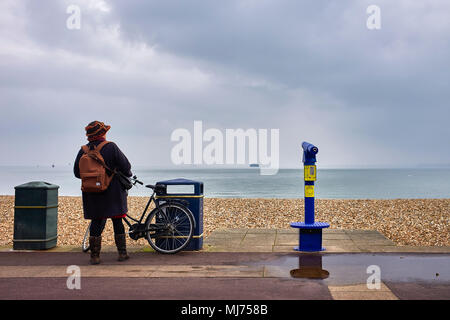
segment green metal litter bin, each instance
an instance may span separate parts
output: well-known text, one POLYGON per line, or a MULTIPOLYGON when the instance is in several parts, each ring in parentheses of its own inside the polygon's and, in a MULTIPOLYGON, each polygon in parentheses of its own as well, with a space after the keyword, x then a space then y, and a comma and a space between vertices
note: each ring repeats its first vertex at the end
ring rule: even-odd
POLYGON ((37 250, 48 249, 56 246, 57 240, 57 225, 58 203, 58 190, 59 186, 45 182, 39 181, 35 181, 20 185, 15 187, 14 227, 13 246, 13 250, 37 250))

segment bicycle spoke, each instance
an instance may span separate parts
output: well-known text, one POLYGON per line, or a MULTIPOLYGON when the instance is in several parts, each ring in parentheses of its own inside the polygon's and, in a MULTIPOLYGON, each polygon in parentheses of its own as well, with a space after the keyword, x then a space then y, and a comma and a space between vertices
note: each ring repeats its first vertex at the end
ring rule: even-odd
POLYGON ((179 230, 175 230, 176 233, 180 236, 185 237, 186 235, 187 234, 183 234, 179 232, 177 231, 179 230))
POLYGON ((168 222, 169 224, 168 217, 167 213, 162 210, 160 210, 162 214, 161 214, 160 218, 164 219, 166 221, 163 221, 167 224, 168 222))
POLYGON ((168 204, 163 204, 159 209, 153 212, 146 224, 147 234, 147 239, 152 247, 159 252, 168 253, 175 253, 185 247, 192 237, 193 229, 193 220, 190 215, 190 212, 186 211, 180 205, 168 204))
POLYGON ((165 239, 166 247, 166 249, 169 250, 170 249, 169 244, 169 239, 167 236, 165 239))
POLYGON ((177 226, 183 222, 187 220, 189 221, 189 219, 187 215, 184 216, 184 217, 179 220, 177 224, 174 224, 174 226, 177 226))

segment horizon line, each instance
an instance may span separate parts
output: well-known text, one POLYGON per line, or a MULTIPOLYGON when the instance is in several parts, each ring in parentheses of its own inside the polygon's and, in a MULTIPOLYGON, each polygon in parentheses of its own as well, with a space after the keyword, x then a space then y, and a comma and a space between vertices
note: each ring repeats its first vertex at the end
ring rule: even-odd
MULTIPOLYGON (((323 166, 317 165, 318 169, 333 170, 345 169, 349 170, 356 169, 450 169, 450 164, 433 164, 423 165, 397 166, 376 165, 370 166, 363 166, 359 165, 349 166, 339 166, 327 165, 323 166)), ((222 169, 226 170, 237 169, 244 169, 257 170, 262 168, 260 167, 251 167, 244 165, 239 166, 225 165, 214 165, 210 166, 200 165, 183 165, 175 166, 151 165, 137 164, 132 166, 132 168, 142 168, 168 170, 193 170, 216 169, 222 169)), ((0 168, 10 167, 19 168, 47 168, 51 169, 52 165, 56 168, 63 168, 72 167, 74 163, 66 164, 56 164, 21 164, 20 165, 12 164, 0 164, 0 168)), ((296 167, 290 166, 279 167, 278 170, 299 170, 304 169, 302 165, 296 167)))

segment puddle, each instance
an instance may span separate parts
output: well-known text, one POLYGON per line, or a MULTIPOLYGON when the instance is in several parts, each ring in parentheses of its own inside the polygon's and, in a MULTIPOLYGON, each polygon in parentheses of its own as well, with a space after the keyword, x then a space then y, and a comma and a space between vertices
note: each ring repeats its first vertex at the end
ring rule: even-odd
POLYGON ((291 277, 296 278, 319 279, 325 279, 329 277, 329 272, 322 268, 322 255, 309 255, 300 255, 298 258, 298 268, 290 270, 291 277))
POLYGON ((375 270, 379 270, 381 281, 390 282, 423 282, 450 285, 450 254, 362 254, 358 253, 350 254, 336 254, 294 253, 271 259, 250 263, 254 265, 265 265, 265 276, 270 277, 303 278, 312 279, 321 279, 329 285, 344 285, 365 283, 375 270))

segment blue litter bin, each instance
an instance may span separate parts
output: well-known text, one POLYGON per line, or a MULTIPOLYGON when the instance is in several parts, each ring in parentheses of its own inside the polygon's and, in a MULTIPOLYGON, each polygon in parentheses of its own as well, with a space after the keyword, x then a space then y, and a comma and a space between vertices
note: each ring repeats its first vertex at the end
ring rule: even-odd
POLYGON ((162 187, 157 190, 156 196, 156 200, 159 204, 163 204, 167 199, 176 200, 183 200, 188 202, 187 206, 193 214, 195 221, 195 227, 193 237, 188 245, 182 250, 201 250, 203 246, 203 191, 203 182, 201 182, 180 178, 179 179, 175 179, 163 181, 159 181, 156 185, 162 187))

